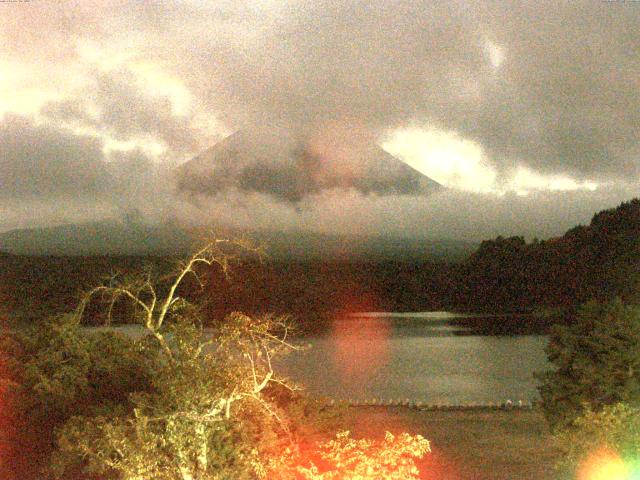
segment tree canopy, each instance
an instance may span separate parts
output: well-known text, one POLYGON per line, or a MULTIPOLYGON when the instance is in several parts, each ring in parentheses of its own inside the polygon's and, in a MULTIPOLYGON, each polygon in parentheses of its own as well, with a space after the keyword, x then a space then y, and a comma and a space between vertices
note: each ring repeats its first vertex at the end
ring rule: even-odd
POLYGON ((552 429, 567 428, 586 408, 598 412, 606 405, 622 402, 635 402, 640 396, 640 307, 625 305, 619 298, 607 303, 589 302, 580 308, 574 322, 567 326, 557 325, 553 327, 546 352, 555 369, 537 375, 541 383, 539 388, 546 417, 552 429))
MULTIPOLYGON (((387 470, 403 473, 389 478, 418 478, 415 460, 429 451, 429 443, 419 435, 387 436, 383 442, 351 439, 343 432, 328 440, 329 429, 334 430, 339 411, 301 394, 298 387, 277 371, 275 359, 298 347, 290 341, 290 322, 287 316, 262 315, 254 318, 235 311, 210 330, 203 330, 202 310, 181 295, 187 278, 202 286, 212 266, 225 275, 240 251, 256 251, 243 242, 211 241, 160 279, 150 271, 124 278, 116 277, 88 291, 74 314, 58 317, 8 343, 3 350, 12 367, 6 379, 11 385, 11 403, 21 421, 22 433, 15 429, 14 458, 34 439, 40 439, 39 472, 30 471, 35 479, 46 475, 64 479, 85 478, 129 480, 175 479, 192 480, 282 478, 343 479, 387 478, 387 470), (142 335, 126 336, 112 331, 86 332, 80 321, 96 305, 107 321, 121 302, 131 303, 130 320, 139 324, 142 335)), ((19 469, 14 469, 14 478, 26 478, 19 469)))

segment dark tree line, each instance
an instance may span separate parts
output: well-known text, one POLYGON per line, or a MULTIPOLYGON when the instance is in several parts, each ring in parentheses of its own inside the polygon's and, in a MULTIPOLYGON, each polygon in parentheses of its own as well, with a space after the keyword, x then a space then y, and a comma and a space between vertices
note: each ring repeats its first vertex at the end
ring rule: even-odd
MULTIPOLYGON (((588 226, 577 226, 558 238, 527 243, 523 237, 498 238, 484 241, 469 258, 461 262, 434 261, 428 258, 414 261, 363 259, 328 260, 295 258, 268 260, 263 263, 251 260, 238 265, 230 279, 211 278, 216 288, 203 291, 186 284, 184 295, 199 295, 198 302, 206 312, 205 318, 212 322, 233 311, 291 313, 303 323, 305 328, 321 327, 327 319, 339 314, 358 311, 417 311, 449 309, 484 312, 530 312, 538 309, 557 308, 570 312, 578 305, 592 299, 603 301, 618 297, 628 303, 637 303, 640 299, 640 200, 634 199, 615 208, 597 213, 588 226)), ((135 270, 148 263, 160 274, 174 265, 174 259, 167 257, 98 256, 86 257, 40 257, 0 255, 0 299, 7 310, 29 322, 48 315, 68 311, 77 301, 77 292, 113 273, 135 270)), ((213 277, 220 274, 214 270, 209 274, 213 277)))
POLYGON ((499 238, 482 242, 478 250, 465 262, 460 271, 458 297, 452 301, 460 307, 493 311, 526 311, 541 307, 572 307, 593 299, 604 302, 618 296, 628 303, 637 303, 640 299, 640 199, 634 199, 613 209, 605 210, 596 214, 589 225, 574 227, 561 237, 548 240, 526 243, 522 237, 499 238))

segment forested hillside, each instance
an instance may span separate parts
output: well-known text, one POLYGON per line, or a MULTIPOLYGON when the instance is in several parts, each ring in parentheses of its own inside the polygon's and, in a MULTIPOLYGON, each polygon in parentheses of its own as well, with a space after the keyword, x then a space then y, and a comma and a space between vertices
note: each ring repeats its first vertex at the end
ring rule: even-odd
POLYGON ((528 310, 538 307, 572 306, 593 298, 603 300, 619 296, 625 301, 635 303, 640 301, 640 199, 633 199, 617 207, 596 213, 588 226, 577 226, 568 231, 561 237, 548 240, 526 243, 522 237, 499 238, 484 241, 465 263, 460 271, 458 297, 453 300, 455 304, 469 309, 496 310, 528 310))
MULTIPOLYGON (((454 295, 453 270, 458 267, 443 262, 349 261, 282 260, 261 262, 250 259, 235 267, 233 272, 227 279, 217 271, 212 271, 209 286, 203 290, 195 283, 185 283, 181 294, 198 302, 206 311, 205 317, 212 322, 232 311, 291 313, 304 324, 320 322, 325 318, 339 313, 379 310, 430 310, 447 308, 445 301, 454 295)), ((19 319, 30 322, 72 309, 77 302, 82 291, 116 274, 120 275, 146 267, 159 277, 176 262, 172 257, 93 256, 87 257, 24 256, 0 255, 0 294, 3 305, 19 319)))
MULTIPOLYGON (((523 237, 498 238, 484 241, 468 259, 456 263, 426 258, 422 260, 306 259, 281 257, 261 262, 251 259, 236 266, 234 275, 225 279, 215 270, 208 290, 200 290, 197 285, 186 285, 183 294, 198 301, 207 311, 205 317, 212 321, 232 311, 291 313, 309 328, 321 325, 324 320, 339 313, 363 311, 419 311, 448 309, 497 313, 506 312, 530 312, 542 308, 560 308, 567 310, 590 299, 606 300, 618 296, 631 303, 640 301, 640 199, 634 199, 615 208, 597 213, 588 226, 577 226, 558 238, 527 243, 523 237)), ((147 264, 158 276, 174 263, 173 257, 129 256, 99 256, 77 257, 51 256, 21 256, 2 254, 0 258, 0 294, 4 307, 22 320, 31 321, 72 309, 80 291, 117 272, 125 273, 147 264)))

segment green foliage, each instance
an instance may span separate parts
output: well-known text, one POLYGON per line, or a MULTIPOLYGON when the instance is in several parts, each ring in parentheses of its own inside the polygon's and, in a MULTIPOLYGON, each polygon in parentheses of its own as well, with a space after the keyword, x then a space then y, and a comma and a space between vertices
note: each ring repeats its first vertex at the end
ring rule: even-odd
MULTIPOLYGON (((576 478, 576 471, 589 468, 589 463, 593 463, 597 456, 608 456, 610 462, 617 462, 629 468, 637 467, 640 456, 640 409, 623 403, 604 406, 600 411, 595 412, 587 406, 582 414, 575 419, 572 426, 558 432, 555 436, 556 443, 562 453, 560 462, 557 466, 560 472, 567 478, 576 478)), ((599 459, 605 461, 608 459, 599 459)))
POLYGON ((108 478, 127 479, 198 479, 255 478, 267 469, 268 462, 289 446, 306 441, 333 425, 334 413, 299 395, 271 369, 270 362, 289 348, 276 333, 282 326, 279 318, 269 317, 253 319, 238 313, 227 318, 215 333, 213 346, 204 341, 204 332, 186 318, 169 327, 166 334, 171 352, 169 359, 161 349, 150 391, 131 394, 131 408, 106 408, 97 415, 79 415, 70 419, 58 431, 54 472, 58 478, 67 478, 68 472, 79 471, 108 478))
POLYGON ((530 310, 537 307, 571 307, 595 298, 601 301, 608 301, 618 296, 628 302, 640 302, 640 199, 633 199, 614 208, 597 213, 588 226, 576 226, 560 237, 526 244, 522 237, 504 238, 500 236, 495 239, 482 242, 479 248, 463 265, 457 281, 461 294, 459 298, 454 298, 454 303, 471 310, 498 311, 517 311, 530 310))
POLYGON ((298 394, 296 387, 274 369, 276 358, 297 347, 289 343, 289 318, 266 315, 253 318, 237 312, 228 316, 210 332, 202 329, 201 311, 179 294, 187 276, 199 284, 205 273, 201 267, 218 266, 225 274, 231 258, 219 245, 228 246, 228 241, 214 240, 178 266, 160 287, 150 273, 94 287, 82 300, 74 316, 61 317, 14 339, 5 349, 12 366, 10 375, 16 408, 20 408, 23 426, 42 433, 43 445, 56 445, 48 473, 59 479, 86 478, 125 480, 194 480, 278 478, 287 468, 296 478, 380 478, 393 470, 407 475, 387 478, 412 478, 417 470, 412 459, 426 453, 429 444, 420 437, 389 436, 382 442, 350 440, 344 433, 329 443, 317 443, 325 428, 335 420, 335 412, 298 394), (144 335, 137 340, 110 332, 89 333, 78 324, 96 296, 109 314, 116 302, 128 301, 133 307, 131 320, 139 322, 144 335), (311 462, 303 452, 316 449, 320 463, 311 462))
POLYGON ((604 406, 620 402, 629 402, 640 397, 640 308, 633 306, 627 306, 618 299, 605 304, 592 301, 581 307, 573 324, 568 326, 554 326, 546 352, 555 369, 536 375, 541 382, 539 387, 546 419, 553 430, 570 426, 586 407, 598 413, 604 406))
POLYGON ((145 346, 136 343, 124 335, 111 331, 96 332, 92 333, 83 330, 74 317, 67 315, 48 320, 44 325, 21 332, 7 342, 5 349, 10 354, 7 359, 12 376, 18 385, 15 393, 23 404, 33 402, 29 407, 29 415, 39 413, 48 418, 65 419, 78 410, 78 404, 83 408, 101 404, 107 401, 118 403, 126 402, 130 392, 148 388, 151 376, 145 346))
POLYGON ((47 464, 54 438, 54 429, 63 425, 71 416, 101 411, 106 408, 126 408, 130 392, 145 391, 151 388, 152 367, 149 360, 152 355, 148 345, 134 342, 127 337, 113 332, 101 332, 89 333, 80 326, 74 317, 68 315, 51 319, 38 326, 19 331, 5 338, 2 344, 3 383, 7 385, 3 401, 3 426, 1 434, 5 442, 13 447, 6 455, 16 478, 40 477, 39 470, 47 464))
POLYGON ((58 431, 55 470, 58 477, 65 478, 66 473, 82 467, 86 472, 111 478, 142 479, 251 478, 257 467, 270 452, 279 450, 291 433, 286 409, 266 387, 287 386, 286 380, 277 376, 271 367, 271 360, 288 348, 275 331, 283 326, 279 319, 268 317, 255 320, 241 314, 234 314, 226 319, 215 334, 213 346, 206 344, 202 330, 190 319, 183 319, 171 325, 163 332, 169 351, 160 348, 150 391, 130 394, 131 409, 107 408, 99 415, 80 415, 72 418, 58 431))

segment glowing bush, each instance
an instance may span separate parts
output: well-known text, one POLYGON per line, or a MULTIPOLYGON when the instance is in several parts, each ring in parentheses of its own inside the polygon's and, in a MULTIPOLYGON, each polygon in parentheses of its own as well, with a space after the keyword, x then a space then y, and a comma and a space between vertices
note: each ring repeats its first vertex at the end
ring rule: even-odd
POLYGON ((281 467, 276 478, 308 480, 409 480, 419 478, 420 473, 415 461, 431 451, 429 442, 420 435, 413 436, 406 433, 395 436, 387 431, 384 440, 356 439, 351 438, 347 430, 337 434, 335 439, 319 443, 306 460, 296 459, 289 450, 285 454, 284 463, 293 464, 288 470, 281 467))
POLYGON ((640 477, 640 409, 621 403, 606 406, 596 413, 588 407, 581 416, 575 419, 572 426, 560 431, 555 435, 556 441, 562 452, 561 461, 558 466, 559 470, 569 478, 580 480, 629 480, 640 477))

